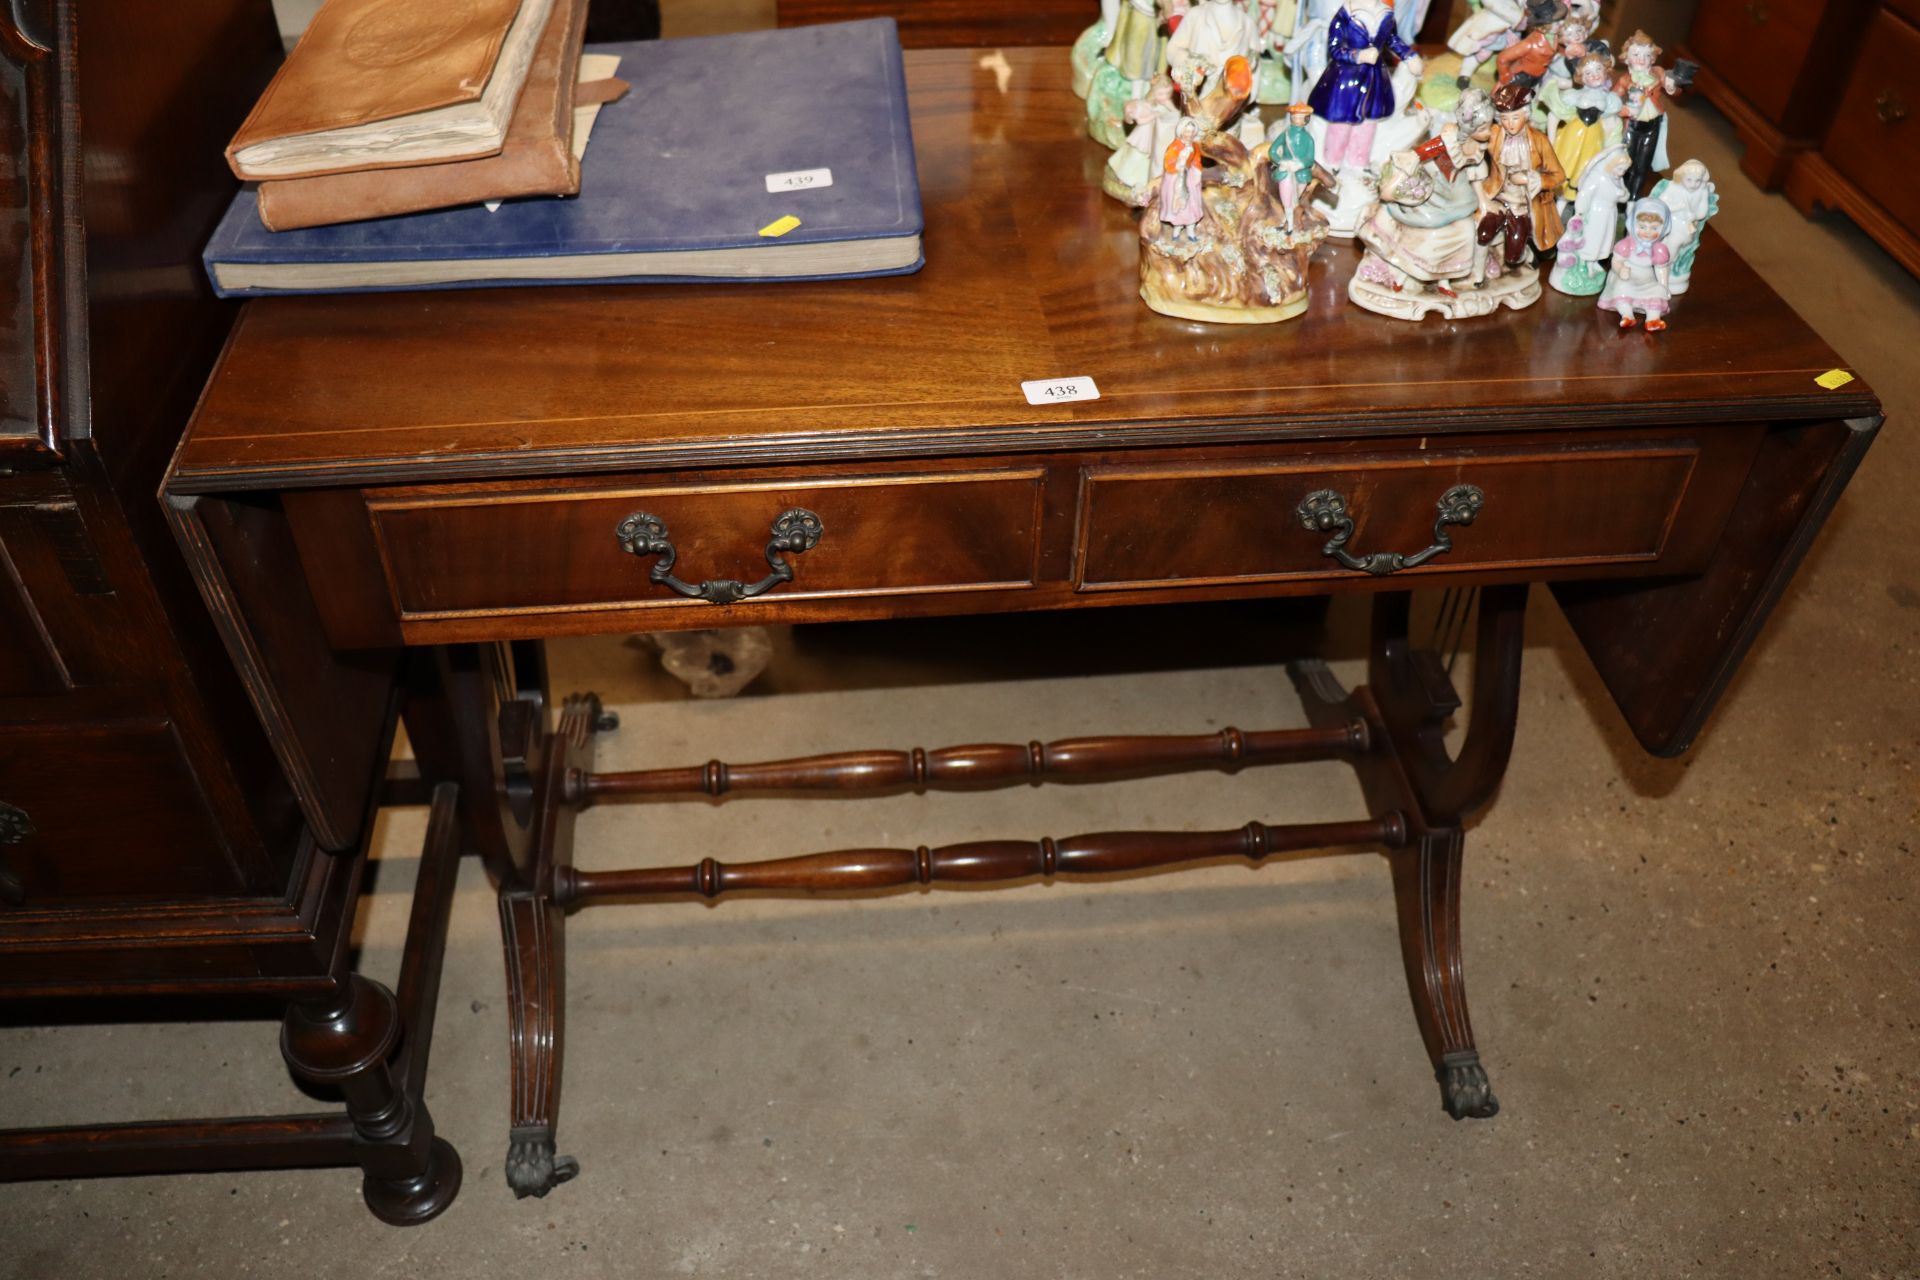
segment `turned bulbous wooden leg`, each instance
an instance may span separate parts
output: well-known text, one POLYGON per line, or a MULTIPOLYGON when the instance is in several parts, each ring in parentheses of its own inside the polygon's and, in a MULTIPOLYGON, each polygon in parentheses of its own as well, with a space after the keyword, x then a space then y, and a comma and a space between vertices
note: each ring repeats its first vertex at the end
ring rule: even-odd
POLYGON ((329 997, 290 1007, 282 1028, 282 1054, 295 1076, 306 1083, 340 1089, 361 1144, 363 1195, 372 1213, 393 1225, 412 1225, 429 1221, 453 1202, 461 1184, 462 1166, 455 1148, 434 1136, 432 1120, 425 1106, 399 1087, 388 1061, 402 1033, 396 998, 384 986, 358 975, 349 975, 329 997))

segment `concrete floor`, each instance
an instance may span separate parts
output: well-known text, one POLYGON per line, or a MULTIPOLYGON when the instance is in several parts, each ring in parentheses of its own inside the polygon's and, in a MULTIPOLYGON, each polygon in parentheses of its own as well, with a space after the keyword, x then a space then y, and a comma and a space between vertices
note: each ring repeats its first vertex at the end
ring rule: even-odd
MULTIPOLYGON (((1920 952, 1914 896, 1920 805, 1920 447, 1905 426, 1920 412, 1920 287, 1845 222, 1809 223, 1740 179, 1726 125, 1701 105, 1677 120, 1675 155, 1704 157, 1722 185, 1723 232, 1883 395, 1891 420, 1709 733, 1684 762, 1640 755, 1544 593, 1537 593, 1517 750, 1505 790, 1469 838, 1465 941, 1476 1031, 1505 1110, 1492 1121, 1456 1124, 1442 1114, 1406 1001, 1385 866, 1372 857, 1216 868, 1156 879, 897 898, 593 909, 570 924, 569 1048, 562 1145, 586 1170, 544 1202, 513 1203, 504 1187, 505 1035, 495 913, 477 866, 460 883, 429 1098, 440 1128, 466 1156, 467 1186, 445 1217, 423 1230, 392 1231, 365 1214, 349 1170, 0 1186, 0 1274, 21 1278, 278 1275, 1329 1277, 1920 1275, 1920 952)), ((1016 624, 846 627, 780 634, 777 667, 737 702, 693 702, 619 639, 554 645, 557 687, 602 689, 627 717, 601 755, 610 768, 870 745, 1295 723, 1300 713, 1258 630, 1093 616, 1056 622, 1043 641, 1016 624), (1054 655, 1076 645, 1108 655, 1099 674, 1076 674, 1054 655)), ((594 810, 580 824, 586 865, 1177 824, 1350 816, 1358 798, 1343 769, 1315 767, 1147 783, 864 802, 762 802, 594 810)), ((270 1024, 0 1029, 0 1125, 305 1107, 281 1069, 270 1024)), ((378 882, 363 911, 364 969, 391 982, 422 818, 398 812, 380 833, 378 882)), ((1362 618, 1342 602, 1331 621, 1349 673, 1362 618)))

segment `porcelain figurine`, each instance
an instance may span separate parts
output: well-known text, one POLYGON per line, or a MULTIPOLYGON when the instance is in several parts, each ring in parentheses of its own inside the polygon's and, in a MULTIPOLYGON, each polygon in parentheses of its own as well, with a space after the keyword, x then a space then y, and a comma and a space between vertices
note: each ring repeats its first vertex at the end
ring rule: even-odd
POLYGON ((1578 67, 1578 88, 1553 91, 1551 98, 1556 127, 1552 136, 1555 153, 1568 180, 1562 199, 1577 198, 1581 176, 1596 156, 1623 140, 1622 101, 1612 90, 1611 61, 1603 54, 1589 54, 1578 67))
MULTIPOLYGON (((1197 321, 1229 323, 1274 323, 1306 311, 1308 259, 1325 231, 1309 213, 1298 229, 1288 226, 1286 213, 1266 177, 1267 151, 1246 148, 1230 127, 1252 94, 1254 73, 1245 58, 1235 58, 1224 68, 1221 87, 1195 106, 1193 116, 1179 126, 1179 136, 1162 165, 1160 198, 1149 205, 1140 222, 1140 296, 1149 308, 1162 314, 1197 321), (1203 182, 1201 161, 1211 161, 1219 180, 1203 182)), ((1299 203, 1302 208, 1311 192, 1303 192, 1299 203)))
POLYGON ((1691 159, 1676 167, 1671 178, 1656 184, 1651 196, 1666 205, 1672 220, 1672 228, 1665 239, 1671 253, 1669 291, 1675 297, 1687 293, 1695 260, 1706 223, 1719 209, 1717 190, 1706 165, 1698 159, 1691 159))
POLYGON ((1621 203, 1626 199, 1625 176, 1631 163, 1623 145, 1616 143, 1594 157, 1579 175, 1579 192, 1557 248, 1556 257, 1547 282, 1558 291, 1573 296, 1593 296, 1603 289, 1607 275, 1605 266, 1618 239, 1621 203))
POLYGON ((1500 123, 1489 148, 1487 175, 1481 183, 1482 214, 1477 235, 1482 245, 1500 244, 1503 269, 1531 272, 1535 252, 1554 249, 1562 228, 1555 198, 1567 179, 1546 136, 1530 124, 1532 88, 1516 82, 1498 87, 1491 98, 1500 123))
POLYGON ((1288 107, 1288 124, 1276 128, 1268 146, 1268 157, 1276 187, 1282 203, 1287 228, 1297 228, 1301 197, 1316 180, 1316 145, 1308 123, 1312 115, 1312 108, 1305 102, 1295 102, 1288 107))
POLYGON ((1322 160, 1330 169, 1367 169, 1378 123, 1396 115, 1395 91, 1384 59, 1389 53, 1417 77, 1424 66, 1417 51, 1401 38, 1394 23, 1391 5, 1382 0, 1351 0, 1335 13, 1328 29, 1329 63, 1308 98, 1314 112, 1326 121, 1322 160))
POLYGON ((1623 102, 1621 111, 1627 148, 1632 162, 1627 179, 1629 195, 1639 197, 1654 173, 1666 170, 1670 164, 1667 151, 1667 100, 1684 88, 1678 76, 1657 66, 1662 51, 1644 31, 1636 31, 1620 48, 1621 65, 1612 88, 1623 102))
POLYGON ((1671 308, 1670 274, 1672 253, 1665 241, 1673 222, 1665 204, 1650 197, 1637 200, 1629 207, 1627 234, 1614 245, 1608 278, 1596 305, 1619 315, 1619 328, 1632 329, 1644 314, 1646 329, 1657 332, 1667 328, 1666 316, 1671 308))
POLYGON ((1380 176, 1378 199, 1356 233, 1366 250, 1348 286, 1349 299, 1367 311, 1415 322, 1431 314, 1453 319, 1490 314, 1503 306, 1521 310, 1540 298, 1538 273, 1506 270, 1499 256, 1482 243, 1478 233, 1481 204, 1482 145, 1451 123, 1429 142, 1390 157, 1380 176))
POLYGON ((1472 14, 1452 33, 1447 43, 1449 50, 1460 57, 1461 61, 1455 84, 1460 91, 1468 88, 1476 71, 1481 64, 1495 57, 1498 52, 1519 39, 1526 17, 1521 0, 1483 0, 1472 14))
MULTIPOLYGON (((1405 107, 1394 115, 1375 122, 1366 162, 1359 166, 1348 164, 1333 170, 1335 180, 1324 188, 1330 202, 1325 211, 1330 237, 1350 238, 1377 197, 1377 175, 1392 154, 1417 145, 1429 136, 1435 118, 1432 110, 1419 100, 1417 74, 1413 63, 1403 60, 1395 69, 1390 83, 1396 102, 1405 102, 1405 107)), ((1333 132, 1324 121, 1314 122, 1320 133, 1321 156, 1325 157, 1325 138, 1333 132)))
POLYGON ((1109 195, 1134 207, 1144 207, 1157 190, 1156 170, 1174 142, 1182 115, 1176 103, 1176 90, 1170 77, 1163 72, 1153 80, 1146 96, 1126 105, 1126 118, 1132 128, 1122 146, 1115 149, 1103 172, 1102 189, 1109 195))
POLYGON ((1158 215, 1171 241, 1176 243, 1183 237, 1197 245, 1199 234, 1198 225, 1205 215, 1202 193, 1203 158, 1199 147, 1197 122, 1189 118, 1181 121, 1177 128, 1175 140, 1164 154, 1162 173, 1159 180, 1158 215))
POLYGON ((1469 88, 1461 93, 1454 109, 1451 123, 1455 125, 1462 159, 1457 162, 1473 172, 1476 180, 1484 178, 1488 167, 1487 157, 1498 122, 1498 116, 1489 93, 1477 88, 1469 88))
POLYGON ((1251 67, 1255 29, 1241 0, 1201 0, 1190 6, 1165 46, 1168 70, 1181 91, 1193 100, 1213 93, 1219 86, 1228 60, 1239 57, 1251 67))
POLYGON ((1527 85, 1538 87, 1559 51, 1558 25, 1570 15, 1563 0, 1529 0, 1525 15, 1526 33, 1497 53, 1495 60, 1497 84, 1506 84, 1517 80, 1527 85))
POLYGON ((1558 50, 1548 67, 1546 76, 1535 92, 1534 124, 1555 139, 1559 124, 1565 113, 1563 97, 1581 86, 1578 70, 1580 63, 1590 56, 1601 56, 1609 67, 1608 84, 1610 88, 1613 60, 1607 41, 1595 38, 1586 19, 1575 11, 1558 27, 1558 50))
POLYGON ((1556 54, 1549 64, 1546 78, 1547 84, 1564 90, 1574 87, 1579 63, 1592 53, 1607 55, 1611 66, 1610 49, 1606 42, 1593 37, 1593 28, 1587 20, 1578 14, 1570 11, 1569 16, 1558 25, 1556 54))
POLYGON ((1116 31, 1122 0, 1102 0, 1100 17, 1082 32, 1073 44, 1070 56, 1073 93, 1083 99, 1088 96, 1096 64, 1101 60, 1116 31))

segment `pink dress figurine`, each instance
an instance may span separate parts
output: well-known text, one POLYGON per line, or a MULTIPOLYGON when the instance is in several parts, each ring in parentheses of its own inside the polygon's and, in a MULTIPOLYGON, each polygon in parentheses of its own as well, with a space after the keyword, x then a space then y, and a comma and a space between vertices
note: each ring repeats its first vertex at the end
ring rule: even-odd
POLYGON ((1199 125, 1188 118, 1179 124, 1176 139, 1166 152, 1160 186, 1159 219, 1171 228, 1170 237, 1178 241, 1184 229, 1186 239, 1198 242, 1198 225, 1206 211, 1201 197, 1202 177, 1202 158, 1196 142, 1199 125))
POLYGON ((1646 315, 1646 328, 1654 333, 1666 329, 1665 317, 1671 306, 1670 280, 1671 254, 1665 239, 1671 227, 1671 216, 1663 201, 1649 197, 1633 202, 1628 217, 1628 234, 1615 244, 1609 278, 1596 304, 1602 309, 1614 311, 1620 316, 1619 327, 1627 330, 1638 324, 1637 313, 1646 315))

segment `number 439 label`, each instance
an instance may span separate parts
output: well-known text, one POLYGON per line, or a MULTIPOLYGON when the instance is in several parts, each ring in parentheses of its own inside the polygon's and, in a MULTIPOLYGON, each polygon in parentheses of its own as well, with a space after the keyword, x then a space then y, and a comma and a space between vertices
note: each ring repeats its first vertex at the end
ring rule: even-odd
POLYGON ((770 193, 778 193, 825 188, 833 185, 833 178, 830 168, 819 168, 801 171, 794 171, 765 175, 766 190, 770 193))
POLYGON ((1081 376, 1057 379, 1022 381, 1021 386, 1028 403, 1034 405, 1058 404, 1096 400, 1100 395, 1092 377, 1081 376))

